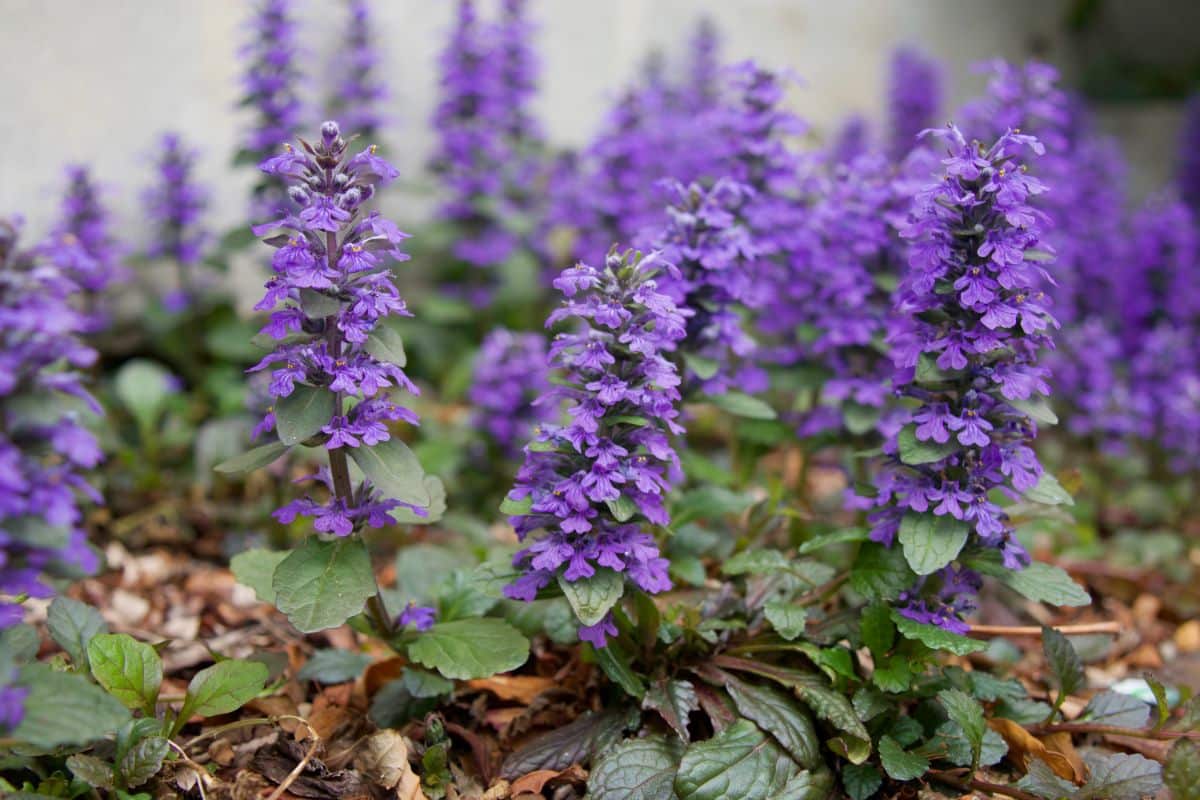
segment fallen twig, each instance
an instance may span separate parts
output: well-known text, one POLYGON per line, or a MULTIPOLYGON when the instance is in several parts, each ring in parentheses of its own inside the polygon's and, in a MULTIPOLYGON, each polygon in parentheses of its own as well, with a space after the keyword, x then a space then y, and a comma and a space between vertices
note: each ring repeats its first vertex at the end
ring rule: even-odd
MULTIPOLYGON (((1043 628, 1039 626, 1009 626, 987 625, 970 625, 969 635, 982 636, 1028 636, 1041 637, 1043 628)), ((1119 634, 1123 630, 1121 624, 1115 621, 1047 626, 1065 635, 1106 634, 1119 634)))

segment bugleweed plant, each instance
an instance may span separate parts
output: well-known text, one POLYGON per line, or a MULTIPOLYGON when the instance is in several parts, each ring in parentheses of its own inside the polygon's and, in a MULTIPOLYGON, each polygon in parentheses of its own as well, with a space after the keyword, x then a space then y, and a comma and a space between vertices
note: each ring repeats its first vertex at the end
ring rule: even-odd
POLYGON ((154 227, 153 239, 146 248, 146 258, 164 261, 174 269, 174 287, 161 296, 163 305, 168 311, 177 313, 185 311, 198 301, 203 289, 199 267, 211 238, 202 220, 209 203, 208 191, 196 180, 197 151, 189 148, 177 133, 169 132, 161 135, 154 161, 156 180, 143 194, 143 206, 154 227))
POLYGON ((262 170, 287 181, 296 212, 254 228, 275 250, 267 291, 258 308, 272 311, 264 330, 277 344, 250 372, 270 369, 273 406, 257 430, 277 439, 217 468, 230 473, 266 466, 294 447, 309 446, 324 452, 326 463, 309 480, 321 491, 310 491, 274 512, 285 525, 301 517, 311 517, 316 532, 291 552, 252 551, 234 560, 235 572, 280 609, 299 630, 309 632, 337 626, 366 612, 360 627, 423 663, 456 678, 514 668, 524 660, 528 642, 502 620, 462 620, 435 626, 431 607, 389 608, 373 572, 363 532, 402 523, 434 522, 445 508, 441 481, 425 474, 415 456, 388 423, 418 424, 417 415, 393 400, 389 390, 419 391, 404 372, 405 356, 401 339, 390 318, 410 315, 395 284, 391 265, 409 258, 399 247, 408 235, 367 205, 379 187, 396 177, 397 171, 369 146, 353 155, 336 122, 325 122, 315 145, 304 140, 263 162, 262 170), (465 648, 475 661, 464 660, 455 648, 465 648))

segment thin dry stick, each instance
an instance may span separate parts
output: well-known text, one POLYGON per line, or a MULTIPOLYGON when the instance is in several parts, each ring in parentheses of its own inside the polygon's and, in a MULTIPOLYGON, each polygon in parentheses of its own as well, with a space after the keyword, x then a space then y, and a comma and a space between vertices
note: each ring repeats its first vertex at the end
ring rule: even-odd
POLYGON ((1160 740, 1185 739, 1200 740, 1200 731, 1186 731, 1125 728, 1094 723, 1065 722, 1029 726, 1030 732, 1036 734, 1060 732, 1085 733, 1108 735, 1117 735, 1138 738, 1160 740))
POLYGON ((170 747, 176 750, 184 762, 190 766, 196 774, 196 787, 200 794, 202 800, 207 800, 204 787, 205 782, 210 776, 207 770, 201 765, 190 758, 185 749, 173 741, 168 738, 167 742, 170 747))
POLYGON ((303 757, 294 768, 271 794, 267 800, 278 800, 283 794, 300 775, 308 765, 314 757, 321 743, 321 738, 306 721, 300 720, 312 738, 312 743, 303 757))
MULTIPOLYGON (((969 634, 979 636, 1027 636, 1040 637, 1042 633, 1042 626, 1013 626, 971 625, 969 634)), ((1113 620, 1104 622, 1048 626, 1065 635, 1106 634, 1118 634, 1122 632, 1121 624, 1113 620)))

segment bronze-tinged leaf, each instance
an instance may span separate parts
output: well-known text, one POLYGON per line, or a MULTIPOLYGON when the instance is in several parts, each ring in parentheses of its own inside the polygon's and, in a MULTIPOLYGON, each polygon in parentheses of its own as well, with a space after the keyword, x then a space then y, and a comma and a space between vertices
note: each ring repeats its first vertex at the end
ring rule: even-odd
POLYGON ((559 770, 537 770, 513 781, 510 786, 510 790, 513 795, 519 795, 523 793, 540 794, 545 784, 560 774, 559 770))
POLYGON ((1044 742, 1040 740, 1019 724, 1010 720, 997 718, 988 720, 988 725, 1003 738, 1008 746, 1008 758, 1023 771, 1028 771, 1031 757, 1044 762, 1061 778, 1082 784, 1082 780, 1076 781, 1076 771, 1070 759, 1062 753, 1049 750, 1044 742))
POLYGON ((498 675, 487 678, 467 680, 465 684, 468 688, 489 692, 504 700, 513 700, 527 705, 532 703, 541 694, 557 685, 555 681, 549 678, 534 676, 519 676, 498 675))
POLYGON ((1039 737, 1049 755, 1060 756, 1070 767, 1072 774, 1068 775, 1062 774, 1049 759, 1046 759, 1048 764, 1062 777, 1081 785, 1086 781, 1087 771, 1083 761, 1073 744, 1070 733, 1066 732, 1057 732, 1039 737))

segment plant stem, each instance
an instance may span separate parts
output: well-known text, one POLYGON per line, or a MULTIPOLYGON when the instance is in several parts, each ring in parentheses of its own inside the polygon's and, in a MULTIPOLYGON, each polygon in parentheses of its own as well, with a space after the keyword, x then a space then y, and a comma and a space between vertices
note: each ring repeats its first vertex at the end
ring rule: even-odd
POLYGON ((1090 723, 1083 723, 1064 722, 1028 726, 1029 731, 1035 735, 1055 732, 1086 733, 1116 735, 1158 740, 1188 739, 1195 740, 1200 740, 1200 731, 1181 731, 1127 728, 1090 723))
POLYGON ((1043 800, 1038 796, 1020 789, 1006 785, 996 784, 976 779, 964 779, 947 772, 934 770, 927 773, 931 779, 946 783, 964 790, 973 790, 991 794, 999 794, 1019 800, 1043 800))

